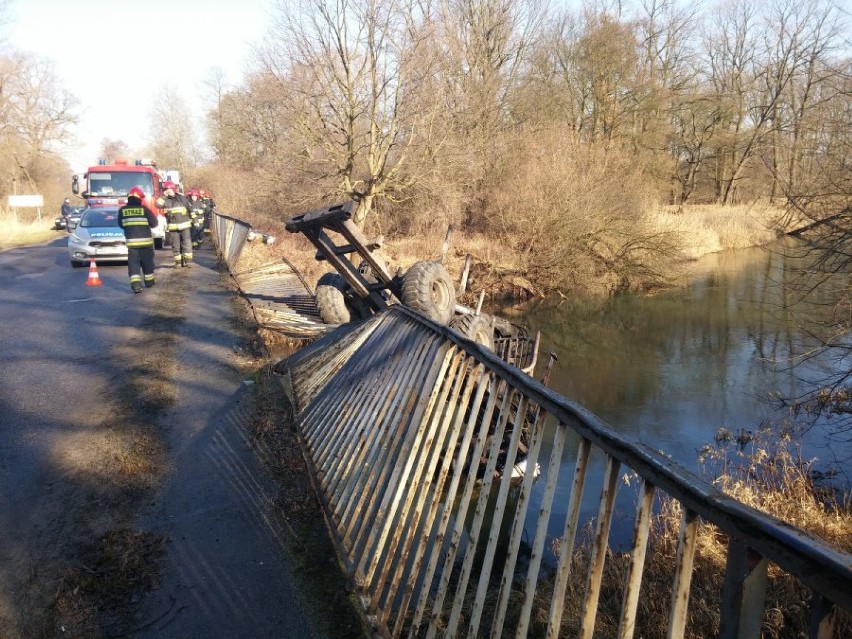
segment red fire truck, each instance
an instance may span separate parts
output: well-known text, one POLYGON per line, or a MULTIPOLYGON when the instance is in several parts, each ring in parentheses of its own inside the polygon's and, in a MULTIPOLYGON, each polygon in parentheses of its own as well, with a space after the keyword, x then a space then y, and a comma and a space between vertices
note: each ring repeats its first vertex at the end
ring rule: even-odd
POLYGON ((88 206, 121 205, 126 203, 128 190, 134 186, 139 186, 145 194, 144 204, 158 215, 159 225, 152 230, 155 240, 155 248, 162 248, 166 235, 166 219, 156 205, 156 201, 163 193, 162 185, 168 173, 172 180, 176 172, 160 171, 153 160, 136 160, 132 163, 126 160, 115 160, 109 163, 105 160, 100 160, 97 166, 90 166, 82 176, 76 175, 72 176, 72 192, 85 200, 88 206))

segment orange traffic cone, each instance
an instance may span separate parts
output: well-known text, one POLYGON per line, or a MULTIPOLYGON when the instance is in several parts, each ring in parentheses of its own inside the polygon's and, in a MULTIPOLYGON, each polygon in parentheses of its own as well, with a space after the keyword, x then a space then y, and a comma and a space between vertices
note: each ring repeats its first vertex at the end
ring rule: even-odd
POLYGON ((88 277, 86 284, 88 286, 99 286, 103 284, 99 276, 95 260, 93 257, 90 262, 90 265, 88 277))

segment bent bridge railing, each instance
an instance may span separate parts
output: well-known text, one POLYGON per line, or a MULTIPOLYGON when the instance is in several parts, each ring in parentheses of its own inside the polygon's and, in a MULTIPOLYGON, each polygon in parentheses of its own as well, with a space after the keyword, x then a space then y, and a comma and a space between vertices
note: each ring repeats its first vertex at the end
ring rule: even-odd
POLYGON ((212 237, 221 260, 225 263, 243 295, 250 304, 258 325, 281 333, 292 339, 311 339, 327 332, 331 327, 323 323, 319 315, 314 294, 297 270, 286 260, 249 269, 240 269, 239 263, 246 242, 259 235, 248 223, 214 210, 211 222, 212 237))
POLYGON ((604 570, 614 557, 608 541, 612 520, 628 516, 634 523, 622 593, 618 637, 633 637, 656 493, 668 494, 681 508, 682 520, 665 621, 667 637, 690 636, 690 591, 699 522, 715 526, 728 541, 724 581, 717 603, 720 637, 760 637, 769 563, 796 578, 810 593, 810 637, 830 638, 837 608, 852 609, 852 560, 813 537, 736 501, 658 452, 617 433, 580 406, 555 393, 480 346, 402 306, 394 306, 364 321, 339 327, 275 366, 296 408, 297 429, 343 563, 354 582, 368 622, 376 635, 384 637, 608 636, 595 631, 604 570), (571 573, 576 570, 584 488, 600 485, 582 592, 570 590, 571 573), (626 514, 616 495, 622 468, 636 473, 640 483, 638 498, 626 514), (526 473, 511 473, 512 461, 526 461, 526 473), (563 461, 575 449, 573 465, 563 461))
POLYGON ((333 331, 313 319, 310 290, 289 265, 274 265, 239 274, 235 266, 252 227, 238 219, 216 214, 212 228, 219 252, 256 310, 267 310, 266 325, 299 337, 322 337, 275 366, 295 406, 299 437, 341 559, 354 582, 368 623, 380 637, 535 636, 634 637, 656 494, 668 495, 681 510, 681 527, 670 581, 664 622, 667 637, 697 636, 690 626, 690 590, 698 553, 698 524, 713 525, 727 541, 723 583, 716 604, 720 638, 760 637, 770 565, 794 577, 809 593, 809 638, 832 638, 838 609, 852 611, 852 556, 829 549, 822 541, 742 504, 649 447, 617 433, 579 405, 555 393, 484 348, 402 306, 396 305, 362 322, 345 325, 333 331), (634 530, 626 551, 629 561, 622 579, 617 632, 596 630, 604 573, 615 557, 610 544, 610 523, 628 517, 634 530), (636 500, 616 499, 622 468, 640 478, 636 500), (595 522, 587 563, 576 561, 584 515, 595 522), (598 488, 594 513, 584 510, 584 494, 598 488), (512 472, 522 459, 526 472, 512 472), (575 585, 581 567, 583 588, 575 585))

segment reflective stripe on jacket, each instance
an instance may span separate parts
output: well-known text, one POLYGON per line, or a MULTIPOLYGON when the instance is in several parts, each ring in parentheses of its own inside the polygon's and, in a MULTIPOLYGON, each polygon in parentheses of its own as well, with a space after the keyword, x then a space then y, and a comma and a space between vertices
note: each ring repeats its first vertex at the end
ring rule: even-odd
POLYGON ((196 226, 202 224, 206 213, 206 206, 203 201, 200 200, 192 201, 190 197, 190 215, 196 226))
POLYGON ((158 223, 156 215, 149 209, 139 202, 137 198, 132 198, 132 201, 120 208, 118 213, 119 225, 124 231, 127 248, 135 248, 154 245, 151 228, 156 227, 158 223))
POLYGON ((167 227, 169 231, 177 231, 190 228, 191 224, 190 204, 187 198, 181 194, 176 194, 172 197, 166 196, 162 198, 164 213, 167 220, 167 227))

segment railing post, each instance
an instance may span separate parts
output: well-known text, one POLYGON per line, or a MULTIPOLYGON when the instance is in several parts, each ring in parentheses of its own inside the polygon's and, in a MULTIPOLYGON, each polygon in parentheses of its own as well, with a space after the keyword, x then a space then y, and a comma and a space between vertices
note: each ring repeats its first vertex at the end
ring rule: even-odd
POLYGON ((458 294, 462 295, 466 292, 467 288, 468 279, 471 266, 472 258, 471 254, 466 254, 462 273, 459 286, 458 294))
POLYGON ((591 561, 581 627, 579 636, 585 639, 593 639, 604 566, 609 546, 608 542, 610 526, 615 500, 620 463, 614 457, 608 457, 601 496, 594 545, 591 552, 591 561))
POLYGON ((655 493, 655 486, 643 479, 639 496, 634 531, 630 565, 625 590, 618 639, 632 639, 635 629, 635 623, 648 543, 653 502, 655 493))
POLYGON ((768 560, 739 540, 732 538, 729 543, 726 569, 721 593, 720 616, 720 639, 760 639, 767 579, 768 560))
POLYGON ((834 632, 834 624, 836 609, 835 604, 818 593, 813 591, 810 608, 809 639, 832 639, 834 632))
POLYGON ((561 541, 560 555, 555 577, 546 637, 550 639, 556 639, 560 633, 565 594, 572 567, 572 559, 580 511, 588 466, 591 447, 591 442, 583 437, 579 443, 565 522, 565 526, 561 541))
POLYGON ((444 242, 442 246, 441 254, 440 259, 440 263, 445 263, 446 259, 449 249, 451 239, 453 232, 453 226, 450 224, 448 227, 444 242))
POLYGON ((668 629, 667 635, 668 639, 680 639, 684 638, 687 615, 693 564, 697 540, 698 518, 696 513, 684 507, 679 538, 677 553, 668 629))

